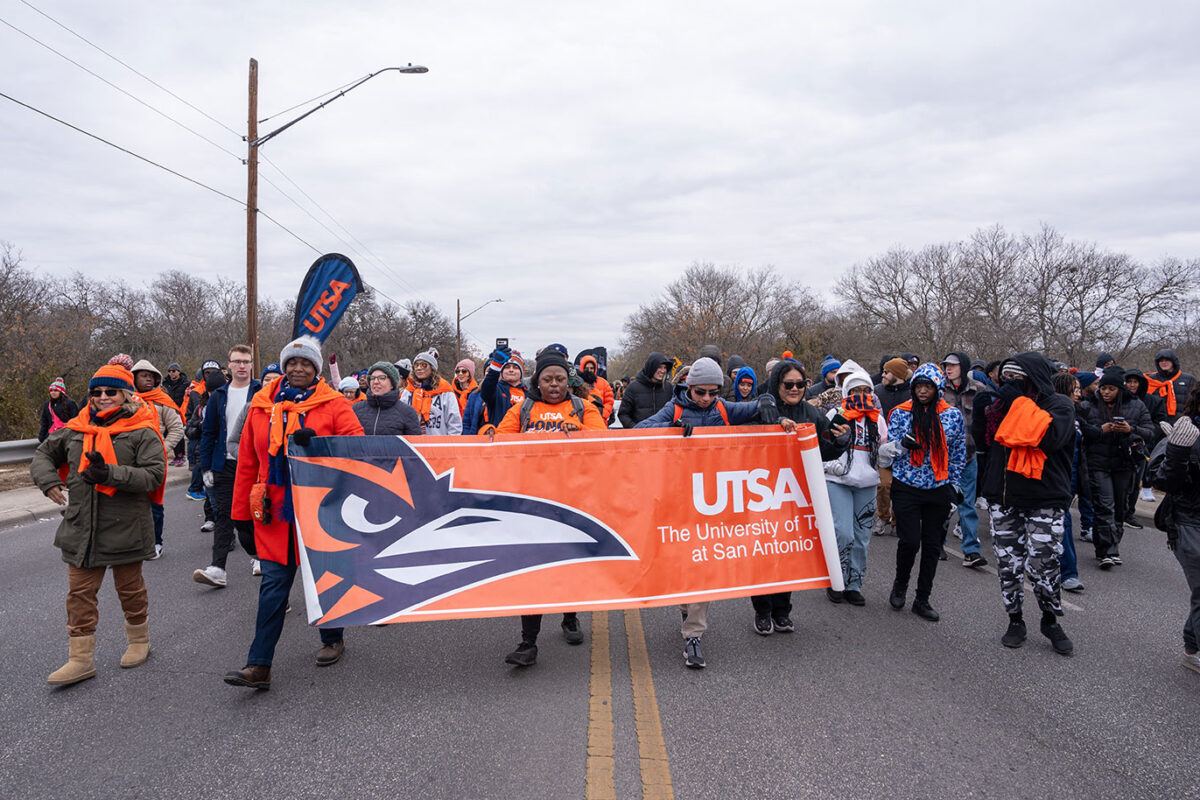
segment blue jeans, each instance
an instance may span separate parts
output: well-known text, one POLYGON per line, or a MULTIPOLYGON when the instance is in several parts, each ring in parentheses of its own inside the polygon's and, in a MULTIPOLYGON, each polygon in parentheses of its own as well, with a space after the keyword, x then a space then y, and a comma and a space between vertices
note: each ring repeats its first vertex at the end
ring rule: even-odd
POLYGON ((160 545, 164 542, 162 537, 164 517, 164 504, 151 502, 155 534, 155 543, 160 545))
POLYGON ((1087 531, 1092 531, 1094 528, 1094 511, 1091 501, 1081 496, 1078 499, 1078 508, 1079 512, 1081 529, 1087 531))
MULTIPOLYGON (((1073 522, 1069 504, 1064 514, 1063 551, 1059 559, 1060 563, 1061 579, 1078 578, 1077 560, 1072 531, 1073 522)), ((1083 502, 1082 497, 1079 502, 1083 502)))
MULTIPOLYGON (((290 592, 297 570, 297 566, 290 566, 265 559, 260 562, 262 572, 257 613, 255 637, 249 651, 247 665, 260 665, 271 666, 275 648, 282 631, 290 592)), ((319 632, 322 644, 333 644, 343 639, 343 628, 320 628, 319 632)))
POLYGON ((188 460, 191 470, 191 481, 188 487, 188 492, 194 494, 205 494, 205 487, 203 483, 203 472, 200 468, 198 457, 196 452, 198 443, 195 441, 189 441, 187 445, 188 460))
POLYGON ((827 485, 844 581, 846 590, 861 591, 867 564, 867 549, 872 536, 871 529, 876 505, 876 487, 856 488, 829 481, 827 485))
POLYGON ((964 555, 975 554, 980 554, 980 545, 978 537, 978 514, 975 504, 977 497, 978 464, 977 455, 967 461, 961 476, 961 490, 963 494, 963 501, 958 507, 959 524, 962 534, 962 550, 964 555))

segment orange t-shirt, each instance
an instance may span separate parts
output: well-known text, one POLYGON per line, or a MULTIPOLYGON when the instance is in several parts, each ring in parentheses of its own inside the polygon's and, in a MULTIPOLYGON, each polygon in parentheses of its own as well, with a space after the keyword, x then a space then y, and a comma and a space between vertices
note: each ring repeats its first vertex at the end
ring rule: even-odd
MULTIPOLYGON (((561 430, 564 422, 569 422, 584 430, 605 430, 606 426, 600 413, 592 403, 583 401, 583 419, 579 420, 576 416, 572 401, 568 398, 559 403, 552 405, 536 400, 530 412, 528 431, 537 432, 561 430)), ((495 433, 520 433, 520 413, 521 403, 516 402, 511 407, 497 428, 495 433)))

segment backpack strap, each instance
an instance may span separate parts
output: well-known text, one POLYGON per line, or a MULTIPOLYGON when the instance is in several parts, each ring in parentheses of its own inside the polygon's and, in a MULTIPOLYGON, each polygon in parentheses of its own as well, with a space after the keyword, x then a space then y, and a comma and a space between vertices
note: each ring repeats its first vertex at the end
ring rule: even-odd
POLYGON ((582 428, 585 410, 584 401, 580 398, 573 394, 570 396, 574 414, 580 422, 580 427, 582 428))
POLYGON ((673 422, 678 422, 681 418, 683 409, 680 404, 676 403, 674 406, 673 415, 673 422))
POLYGON ((528 429, 530 424, 532 408, 535 402, 527 396, 522 402, 520 407, 519 414, 520 432, 525 433, 528 429))
POLYGON ((716 401, 718 410, 725 426, 729 426, 730 425, 728 413, 724 403, 723 399, 719 398, 716 401))

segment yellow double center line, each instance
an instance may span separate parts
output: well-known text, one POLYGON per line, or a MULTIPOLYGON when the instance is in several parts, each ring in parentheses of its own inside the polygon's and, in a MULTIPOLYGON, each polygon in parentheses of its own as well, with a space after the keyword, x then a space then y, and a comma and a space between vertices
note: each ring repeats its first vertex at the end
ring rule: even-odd
MULTIPOLYGON (((674 800, 668 760, 640 611, 627 609, 624 614, 634 705, 635 730, 637 738, 643 800, 674 800)), ((586 783, 586 797, 590 800, 615 800, 611 654, 609 620, 608 612, 594 612, 592 616, 592 647, 586 783)))

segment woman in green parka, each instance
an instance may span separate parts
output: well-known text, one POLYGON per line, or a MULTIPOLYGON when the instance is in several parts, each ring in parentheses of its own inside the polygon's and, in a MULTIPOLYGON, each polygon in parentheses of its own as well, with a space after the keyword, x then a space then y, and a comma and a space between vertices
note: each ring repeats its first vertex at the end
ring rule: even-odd
POLYGON ((30 467, 34 483, 53 501, 66 507, 54 541, 68 567, 68 589, 66 601, 69 661, 46 679, 50 685, 70 685, 94 676, 95 629, 98 619, 97 595, 106 570, 110 568, 126 621, 127 648, 120 661, 123 668, 140 666, 149 656, 147 593, 141 570, 143 561, 154 554, 154 527, 150 503, 161 501, 166 471, 166 454, 155 409, 135 396, 132 373, 120 365, 105 365, 90 379, 88 406, 40 445, 30 467))

